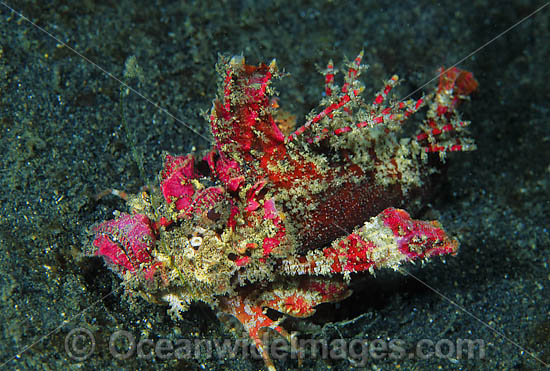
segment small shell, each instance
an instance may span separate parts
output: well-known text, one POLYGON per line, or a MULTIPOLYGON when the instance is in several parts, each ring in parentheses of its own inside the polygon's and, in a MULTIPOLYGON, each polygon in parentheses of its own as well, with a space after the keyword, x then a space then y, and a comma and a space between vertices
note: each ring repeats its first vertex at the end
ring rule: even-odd
POLYGON ((190 245, 195 248, 197 248, 201 246, 202 244, 202 238, 198 236, 197 236, 190 238, 190 245))

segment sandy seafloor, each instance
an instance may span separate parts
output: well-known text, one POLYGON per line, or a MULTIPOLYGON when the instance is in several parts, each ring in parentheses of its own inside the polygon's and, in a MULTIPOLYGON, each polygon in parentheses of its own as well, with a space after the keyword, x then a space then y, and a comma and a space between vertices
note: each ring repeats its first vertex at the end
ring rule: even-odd
MULTIPOLYGON (((111 218, 114 210, 127 210, 123 201, 111 196, 95 202, 95 194, 111 187, 137 193, 144 184, 155 184, 164 152, 181 153, 208 148, 209 143, 134 93, 124 99, 126 122, 135 140, 130 140, 121 121, 119 83, 1 5, 0 10, 0 250, 0 369, 210 369, 257 370, 264 367, 261 360, 201 355, 187 359, 144 359, 133 355, 125 360, 115 359, 109 351, 109 335, 118 330, 128 331, 138 339, 211 339, 234 336, 206 305, 196 305, 179 321, 172 321, 164 307, 138 299, 132 304, 121 294, 120 281, 98 258, 82 258, 81 252, 90 241, 88 231, 93 222, 111 218), (95 350, 86 360, 72 360, 65 348, 67 333, 78 328, 87 328, 95 338, 95 350), (132 153, 143 154, 145 179, 141 175, 132 153)), ((485 353, 484 359, 444 358, 366 359, 365 369, 484 369, 538 370, 550 362, 550 190, 550 5, 462 62, 460 67, 473 71, 481 88, 462 109, 463 117, 472 121, 471 131, 479 150, 450 156, 448 180, 418 218, 441 220, 447 231, 462 242, 458 256, 405 268, 433 289, 397 272, 380 272, 376 279, 360 277, 354 285, 355 294, 344 302, 322 306, 314 317, 287 324, 306 338, 327 339, 403 340, 410 352, 420 339, 456 343, 457 339, 482 339, 485 353)), ((206 137, 210 129, 200 113, 209 109, 216 90, 215 64, 219 53, 243 54, 251 64, 274 59, 290 75, 276 83, 282 107, 302 118, 319 102, 323 87, 317 68, 332 58, 337 65, 363 50, 370 69, 363 77, 369 94, 380 89, 382 80, 397 72, 404 80, 395 96, 407 94, 431 79, 439 66, 454 64, 541 6, 545 1, 307 1, 303 2, 275 1, 172 2, 168 1, 9 1, 11 6, 115 76, 121 78, 127 57, 135 56, 144 73, 144 81, 127 81, 137 90, 206 137)), ((276 361, 279 369, 345 370, 354 365, 349 359, 306 359, 300 367, 295 359, 276 361)))

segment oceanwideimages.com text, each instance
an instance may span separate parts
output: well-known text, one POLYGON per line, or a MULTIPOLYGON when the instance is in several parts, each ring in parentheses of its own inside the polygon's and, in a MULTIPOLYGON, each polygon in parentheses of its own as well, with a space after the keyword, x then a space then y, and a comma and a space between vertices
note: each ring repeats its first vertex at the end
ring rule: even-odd
MULTIPOLYGON (((348 360, 352 366, 365 366, 371 361, 387 359, 393 360, 442 358, 458 360, 463 359, 485 359, 485 342, 481 339, 422 339, 413 344, 400 339, 363 339, 359 338, 349 339, 298 339, 293 333, 290 344, 284 338, 265 339, 266 348, 272 360, 295 359, 315 359, 348 360)), ((179 359, 208 359, 245 358, 262 359, 255 346, 247 339, 226 338, 222 339, 162 339, 140 338, 127 331, 121 330, 112 334, 108 342, 109 352, 114 359, 124 360, 132 358, 164 360, 179 359)), ((69 357, 76 361, 83 361, 92 356, 97 349, 95 335, 86 328, 75 328, 65 337, 65 348, 69 357)))

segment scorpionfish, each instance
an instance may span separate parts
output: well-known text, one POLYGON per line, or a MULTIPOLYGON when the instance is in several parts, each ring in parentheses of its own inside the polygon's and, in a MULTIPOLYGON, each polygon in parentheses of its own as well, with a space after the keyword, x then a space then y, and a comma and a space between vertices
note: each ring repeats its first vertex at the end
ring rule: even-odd
POLYGON ((164 168, 160 174, 160 187, 131 197, 129 203, 131 212, 94 226, 93 254, 104 257, 110 267, 120 275, 127 289, 153 302, 170 304, 170 314, 179 318, 192 302, 202 301, 218 312, 232 315, 240 321, 262 356, 269 370, 276 370, 261 335, 269 327, 290 340, 290 335, 280 324, 285 316, 310 317, 318 304, 343 300, 351 294, 349 284, 353 273, 389 268, 395 269, 405 263, 458 252, 458 241, 448 236, 437 221, 414 220, 403 208, 417 209, 425 204, 450 152, 474 150, 475 144, 466 135, 467 121, 462 120, 456 108, 478 87, 472 73, 455 68, 441 69, 439 81, 434 92, 420 98, 399 101, 389 98, 390 92, 398 83, 398 77, 393 75, 371 101, 361 97, 365 86, 358 78, 365 69, 361 54, 343 68, 344 76, 339 86, 336 81, 337 71, 331 61, 323 71, 325 86, 319 110, 308 115, 303 125, 296 127, 294 117, 279 109, 271 81, 281 75, 275 62, 255 66, 247 65, 242 56, 221 57, 217 67, 220 76, 218 92, 209 116, 213 147, 204 154, 165 155, 164 168), (416 122, 410 118, 423 107, 427 107, 422 118, 416 122), (284 315, 277 319, 269 318, 268 307, 284 315))

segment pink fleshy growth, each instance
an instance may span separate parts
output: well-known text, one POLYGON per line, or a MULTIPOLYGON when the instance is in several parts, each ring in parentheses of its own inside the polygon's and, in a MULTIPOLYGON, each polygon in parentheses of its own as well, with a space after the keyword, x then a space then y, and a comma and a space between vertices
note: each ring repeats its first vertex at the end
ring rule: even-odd
POLYGON ((232 230, 234 230, 236 226, 236 221, 235 217, 239 214, 239 208, 236 206, 232 206, 230 213, 230 215, 227 223, 229 228, 232 230))
POLYGON ((164 181, 161 186, 162 192, 168 204, 175 200, 176 210, 182 210, 187 209, 190 205, 192 201, 192 197, 194 193, 194 189, 191 183, 182 184, 182 178, 176 175, 164 181))
POLYGON ((264 256, 268 256, 274 248, 278 247, 286 236, 286 230, 282 220, 277 211, 275 207, 275 203, 273 199, 269 199, 264 201, 264 219, 271 220, 273 223, 277 230, 273 238, 264 238, 262 246, 264 256))
POLYGON ((408 213, 400 209, 388 208, 383 211, 384 221, 384 225, 390 228, 397 239, 400 251, 411 259, 421 258, 445 254, 456 254, 458 247, 458 242, 449 238, 440 226, 438 222, 432 222, 412 220, 408 213))
POLYGON ((120 248, 118 244, 112 241, 105 235, 98 235, 93 242, 94 246, 98 248, 95 255, 103 256, 106 262, 111 265, 116 265, 120 266, 124 269, 127 269, 133 272, 134 268, 130 262, 125 252, 120 248))
POLYGON ((208 164, 211 171, 216 178, 222 181, 229 191, 234 192, 243 184, 245 179, 241 172, 240 166, 238 164, 235 160, 227 159, 223 155, 219 156, 216 150, 212 150, 203 158, 208 164))
POLYGON ((366 271, 376 263, 368 258, 367 252, 368 252, 376 247, 372 241, 364 241, 359 235, 352 233, 344 240, 340 242, 340 246, 344 248, 346 253, 346 263, 343 269, 344 271, 355 272, 366 271))
POLYGON ((372 241, 365 241, 359 235, 352 233, 338 243, 339 249, 338 249, 333 246, 326 247, 323 251, 323 255, 330 263, 330 268, 333 273, 367 271, 377 263, 371 259, 369 252, 377 247, 372 241))
POLYGON ((234 192, 243 184, 245 179, 243 175, 241 174, 239 165, 236 161, 220 157, 216 162, 216 169, 219 179, 227 186, 229 191, 234 192))
POLYGON ((247 191, 247 199, 248 203, 246 208, 244 209, 248 212, 252 211, 257 210, 260 206, 259 202, 256 199, 258 194, 261 189, 265 186, 266 182, 265 180, 261 180, 257 182, 247 191))
POLYGON ((267 219, 274 219, 278 215, 277 211, 275 207, 275 203, 273 199, 269 199, 264 202, 264 218, 267 219))
POLYGON ((173 156, 167 155, 164 169, 161 174, 162 180, 160 188, 167 203, 175 202, 176 208, 180 210, 186 209, 191 204, 193 195, 195 191, 193 185, 188 181, 197 177, 194 170, 194 159, 192 155, 182 156, 173 156))
POLYGON ((192 217, 195 215, 204 213, 208 211, 218 202, 223 199, 224 189, 220 187, 210 187, 196 192, 191 203, 181 210, 184 211, 178 216, 179 218, 186 217, 192 217))
POLYGON ((220 187, 209 187, 199 192, 195 199, 194 204, 194 208, 195 212, 203 212, 209 210, 216 203, 222 199, 224 193, 224 189, 220 187))
POLYGON ((242 256, 244 257, 241 257, 235 261, 235 264, 240 267, 241 266, 248 264, 250 260, 250 257, 246 256, 242 256))
MULTIPOLYGON (((193 184, 190 180, 199 178, 194 167, 194 159, 192 155, 182 156, 172 156, 168 155, 166 158, 165 167, 161 175, 162 179, 160 188, 167 203, 175 202, 176 209, 182 212, 177 216, 180 218, 193 216, 207 211, 223 197, 224 189, 220 187, 210 187, 200 190, 196 190, 193 184)), ((204 158, 212 167, 214 153, 211 153, 204 158)), ((166 226, 166 222, 161 224, 166 226)))
POLYGON ((208 165, 210 170, 213 174, 213 175, 217 177, 217 174, 215 160, 217 154, 217 150, 215 149, 213 149, 207 153, 203 158, 203 160, 207 162, 208 165))
POLYGON ((251 198, 248 202, 247 206, 245 209, 245 211, 249 212, 254 211, 258 209, 260 205, 256 200, 252 199, 251 198))
MULTIPOLYGON (((128 215, 130 214, 123 214, 117 219, 104 222, 95 228, 96 237, 93 243, 97 250, 95 254, 99 256, 103 256, 107 263, 118 268, 123 275, 127 270, 133 273, 143 264, 147 265, 153 261, 151 251, 154 245, 156 237, 148 217, 142 214, 128 215)), ((155 263, 145 269, 146 276, 151 278, 159 265, 155 263)))
POLYGON ((230 178, 226 184, 228 188, 228 190, 233 192, 237 191, 244 182, 245 181, 245 177, 243 176, 237 176, 239 177, 230 178))
POLYGON ((278 246, 279 246, 280 242, 279 239, 266 237, 267 238, 264 238, 262 246, 263 250, 263 254, 264 256, 268 256, 271 252, 272 250, 278 246))
POLYGON ((177 156, 167 155, 165 161, 164 169, 161 174, 162 179, 167 179, 170 175, 178 171, 182 173, 185 178, 192 179, 197 177, 194 168, 194 157, 190 154, 185 156, 177 156))
POLYGON ((276 121, 271 121, 271 130, 272 136, 277 143, 281 143, 284 142, 285 138, 284 134, 281 131, 275 122, 276 121))
POLYGON ((161 226, 165 228, 169 226, 173 223, 173 220, 171 220, 163 216, 158 221, 153 224, 153 229, 155 230, 159 230, 161 226))

